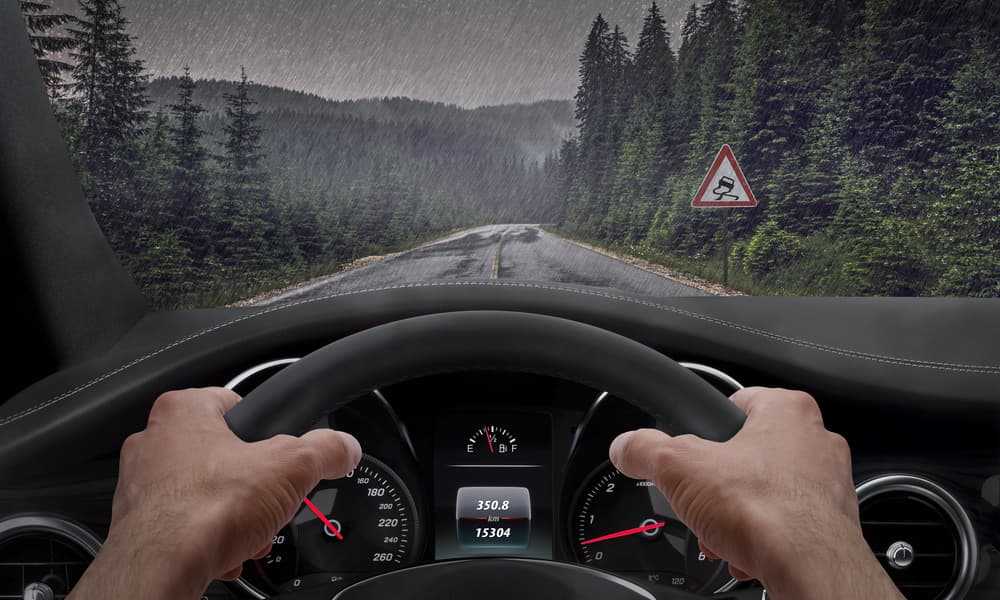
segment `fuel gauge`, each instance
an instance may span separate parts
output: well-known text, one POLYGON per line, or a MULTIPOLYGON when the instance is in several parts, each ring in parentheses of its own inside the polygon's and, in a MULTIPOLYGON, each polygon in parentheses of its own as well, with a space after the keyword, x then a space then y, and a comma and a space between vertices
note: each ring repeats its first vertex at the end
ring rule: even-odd
POLYGON ((485 425, 472 433, 466 446, 466 453, 472 455, 502 455, 513 454, 518 448, 517 439, 508 429, 495 425, 485 425))

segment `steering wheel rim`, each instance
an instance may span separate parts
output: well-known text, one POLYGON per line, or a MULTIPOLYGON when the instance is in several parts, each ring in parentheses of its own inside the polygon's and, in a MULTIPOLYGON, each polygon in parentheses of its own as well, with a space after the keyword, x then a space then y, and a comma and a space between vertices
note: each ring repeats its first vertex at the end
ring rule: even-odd
MULTIPOLYGON (((729 440, 742 427, 746 415, 718 390, 671 359, 637 341, 591 325, 552 316, 506 311, 467 311, 426 315, 387 323, 339 339, 311 353, 265 381, 228 412, 225 419, 235 434, 249 443, 282 434, 300 435, 320 418, 373 389, 429 375, 482 370, 531 373, 557 377, 607 391, 652 415, 661 429, 671 434, 687 433, 718 442, 729 440)), ((447 571, 452 579, 482 569, 482 559, 452 562, 438 569, 412 570, 416 578, 447 571)), ((506 577, 500 584, 519 585, 533 573, 537 576, 540 561, 505 561, 499 568, 521 572, 526 577, 506 577)), ((630 598, 650 597, 635 590, 635 586, 607 573, 583 568, 576 577, 620 580, 617 597, 630 598)), ((407 568, 380 579, 403 592, 416 589, 423 598, 430 591, 426 585, 407 586, 407 568)), ((581 590, 601 590, 601 598, 609 597, 606 584, 581 585, 579 579, 572 583, 567 579, 564 591, 578 597, 581 590)), ((344 590, 338 597, 364 597, 373 584, 363 581, 344 590)), ((558 586, 561 578, 547 578, 548 584, 558 586)))
POLYGON ((689 433, 714 441, 727 441, 741 428, 746 416, 722 393, 668 357, 636 341, 598 327, 557 317, 509 311, 465 311, 420 316, 383 324, 342 338, 314 351, 262 383, 225 415, 232 432, 246 441, 259 441, 280 434, 301 434, 320 418, 371 390, 430 375, 481 370, 531 373, 557 377, 594 387, 626 400, 652 415, 668 434, 689 433))

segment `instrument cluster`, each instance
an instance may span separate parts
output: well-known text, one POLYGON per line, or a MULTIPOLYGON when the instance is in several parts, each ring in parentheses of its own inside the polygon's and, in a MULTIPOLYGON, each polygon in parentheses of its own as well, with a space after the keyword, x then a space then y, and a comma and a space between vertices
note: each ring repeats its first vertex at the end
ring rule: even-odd
MULTIPOLYGON (((622 431, 657 425, 652 419, 623 401, 591 388, 548 377, 484 372, 430 377, 374 391, 313 425, 349 431, 361 441, 365 454, 359 466, 344 478, 319 484, 306 498, 291 522, 274 536, 271 553, 246 563, 238 586, 254 599, 317 588, 332 592, 379 573, 429 562, 486 557, 518 557, 578 563, 618 574, 646 586, 671 586, 708 595, 735 587, 724 562, 707 557, 661 493, 650 482, 628 479, 610 464, 606 453, 610 443, 622 431)), ((289 358, 249 370, 229 383, 241 395, 294 360, 289 358)), ((740 384, 713 369, 690 365, 726 393, 732 393, 740 384)))

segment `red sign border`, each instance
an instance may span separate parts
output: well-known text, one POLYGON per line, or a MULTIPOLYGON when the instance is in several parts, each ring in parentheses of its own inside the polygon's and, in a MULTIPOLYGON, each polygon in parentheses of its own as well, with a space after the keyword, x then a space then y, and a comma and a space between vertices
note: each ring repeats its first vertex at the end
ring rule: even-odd
POLYGON ((733 152, 728 144, 724 144, 718 154, 691 203, 693 208, 753 208, 759 205, 756 198, 733 152), (723 202, 704 202, 703 198, 708 188, 721 166, 726 157, 732 162, 736 176, 749 197, 747 201, 723 202))

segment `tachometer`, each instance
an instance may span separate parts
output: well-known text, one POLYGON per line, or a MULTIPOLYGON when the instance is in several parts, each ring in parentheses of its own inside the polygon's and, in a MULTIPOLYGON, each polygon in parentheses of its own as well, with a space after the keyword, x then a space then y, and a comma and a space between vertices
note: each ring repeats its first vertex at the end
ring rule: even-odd
POLYGON ((271 552, 261 560, 249 561, 244 565, 244 576, 239 584, 262 599, 269 594, 305 589, 319 585, 340 584, 346 585, 369 575, 398 568, 411 562, 415 554, 419 524, 413 498, 396 473, 375 458, 364 456, 356 468, 344 478, 323 483, 311 492, 293 519, 274 537, 271 552))
POLYGON ((577 494, 573 503, 569 530, 571 535, 570 543, 578 562, 648 582, 667 585, 705 594, 709 594, 726 589, 733 583, 724 562, 710 559, 700 551, 697 539, 679 520, 664 496, 648 481, 629 479, 608 462, 592 473, 577 494))

